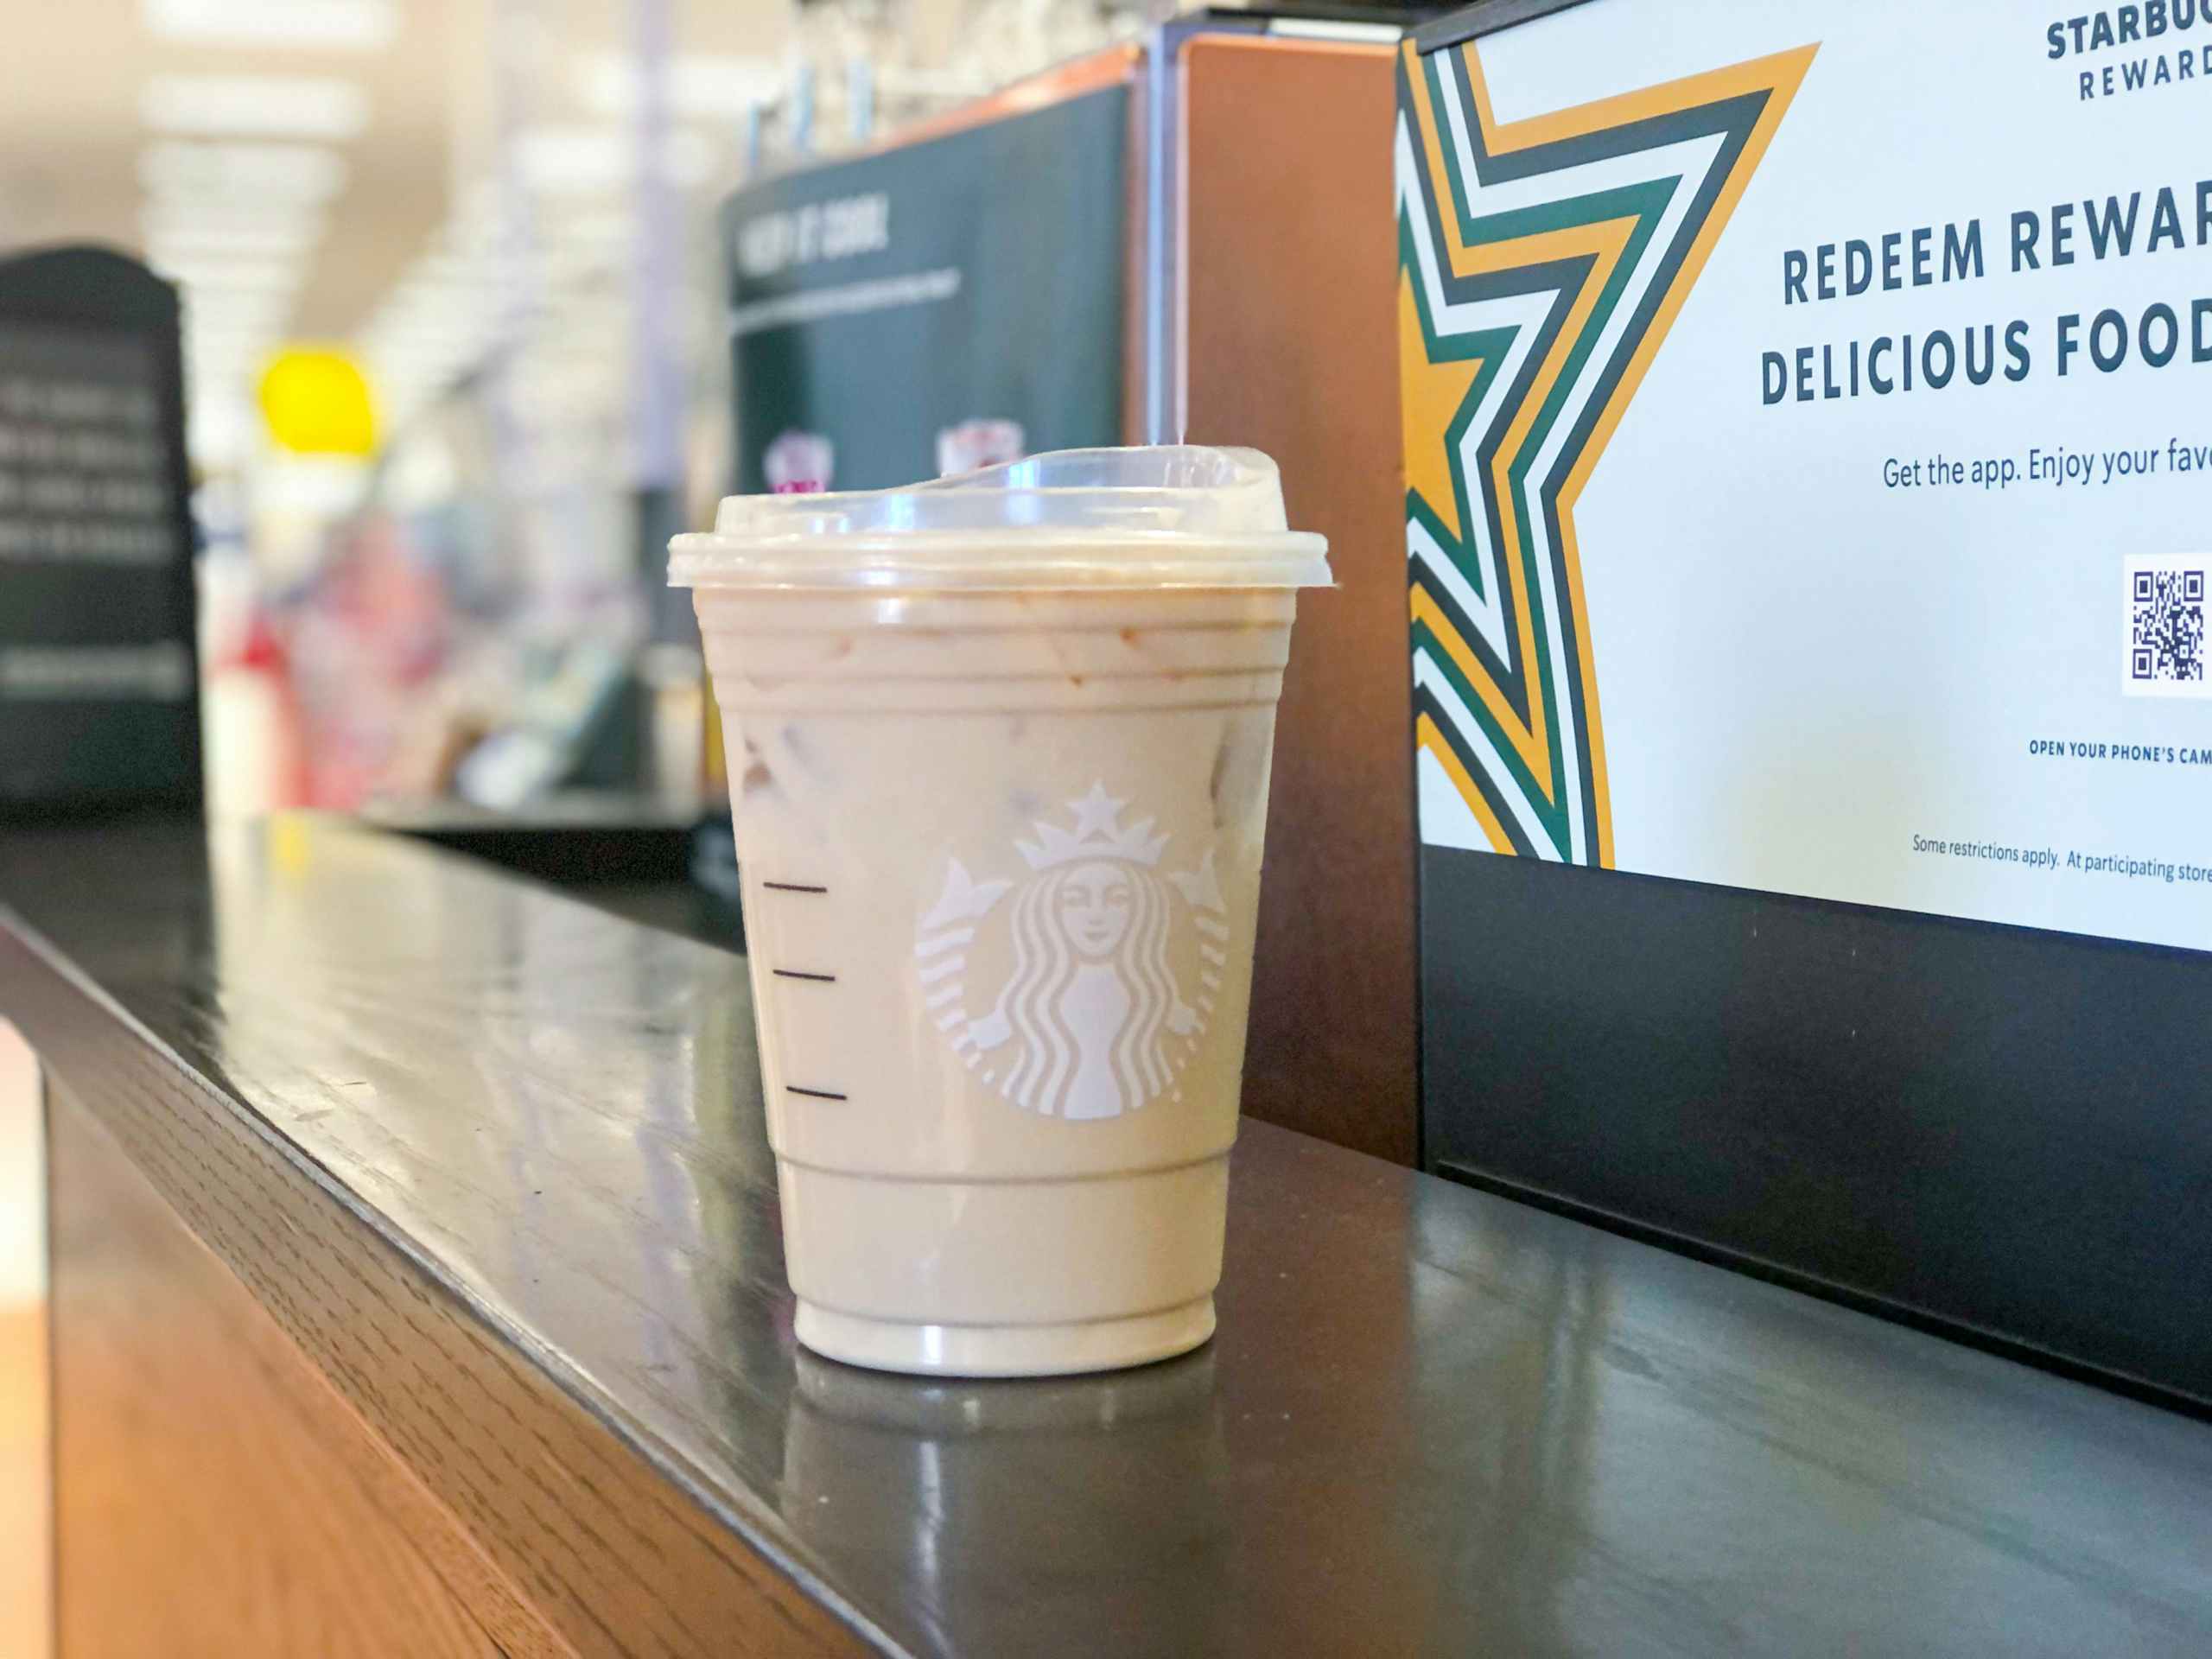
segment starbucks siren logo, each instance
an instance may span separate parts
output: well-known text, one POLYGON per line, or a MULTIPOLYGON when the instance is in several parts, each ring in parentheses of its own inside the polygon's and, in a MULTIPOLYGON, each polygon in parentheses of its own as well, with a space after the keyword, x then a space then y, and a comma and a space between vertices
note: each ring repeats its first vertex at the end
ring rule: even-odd
POLYGON ((919 920, 915 953, 925 1010, 970 1071, 1011 1103, 1044 1116, 1096 1120, 1137 1109, 1172 1090, 1211 1021, 1227 953, 1227 909, 1210 849, 1192 871, 1158 873, 1169 836, 1152 834, 1154 818, 1122 825, 1124 805, 1099 784, 1071 804, 1073 830, 1039 823, 1035 840, 1014 842, 1030 873, 1016 880, 976 880, 958 859, 949 860, 943 893, 919 920), (966 989, 970 958, 987 952, 1005 964, 1004 981, 985 1014, 970 1014, 966 989))

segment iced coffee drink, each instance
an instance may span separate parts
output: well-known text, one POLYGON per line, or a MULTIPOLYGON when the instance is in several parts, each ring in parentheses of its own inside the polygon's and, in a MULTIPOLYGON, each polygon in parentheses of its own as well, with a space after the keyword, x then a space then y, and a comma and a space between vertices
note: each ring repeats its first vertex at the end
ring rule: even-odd
POLYGON ((1052 454, 906 492, 728 500, 713 534, 677 538, 673 579, 692 586, 724 728, 767 1105, 801 1340, 830 1357, 891 1369, 982 1375, 1071 1371, 1136 1363, 1194 1347, 1211 1332, 1245 1031, 1274 715, 1298 587, 1328 580, 1319 538, 1286 532, 1274 466, 1255 452, 1178 448, 1052 454))

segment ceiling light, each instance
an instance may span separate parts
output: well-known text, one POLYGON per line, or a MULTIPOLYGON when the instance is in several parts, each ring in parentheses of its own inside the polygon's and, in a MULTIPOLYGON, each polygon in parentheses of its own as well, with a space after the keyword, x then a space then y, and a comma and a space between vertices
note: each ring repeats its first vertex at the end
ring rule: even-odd
POLYGON ((499 275, 493 262, 482 257, 441 253, 417 261, 409 273, 406 281, 432 286, 481 287, 495 283, 499 275))
POLYGON ((140 213, 140 229, 147 243, 173 242, 179 245, 246 250, 309 245, 320 238, 325 228, 325 213, 317 204, 246 198, 156 198, 146 202, 140 213))
POLYGON ((199 298, 212 293, 290 291, 298 286, 305 272, 304 264, 296 260, 218 258, 189 259, 180 263, 157 263, 156 268, 164 276, 184 284, 190 298, 199 298))
POLYGON ((448 360, 469 354, 484 344, 484 330, 474 328, 464 333, 439 334, 415 330, 380 333, 375 337, 375 347, 381 355, 408 361, 448 360))
POLYGON ((249 283, 292 282, 300 279, 309 262, 305 250, 268 251, 200 247, 181 249, 162 257, 149 258, 149 262, 168 273, 188 279, 223 279, 234 276, 249 283))
POLYGON ((158 132, 192 135, 251 135, 344 141, 358 136, 367 124, 367 99, 357 84, 334 78, 302 76, 162 74, 150 78, 139 94, 143 124, 158 132))
POLYGON ((144 226, 143 248, 148 263, 158 268, 186 265, 211 257, 298 258, 308 253, 319 238, 321 228, 319 220, 293 225, 200 226, 175 222, 156 221, 144 226))
POLYGON ((276 337, 275 329, 237 329, 219 334, 188 337, 186 345, 187 356, 196 364, 225 363, 255 358, 269 350, 276 337))
POLYGON ((190 285, 183 296, 187 327, 213 321, 275 315, 287 304, 295 292, 289 288, 256 288, 219 289, 190 285))
POLYGON ((202 386, 213 382, 246 380, 251 378, 267 349, 264 344, 217 358, 193 355, 188 359, 188 366, 194 377, 195 385, 202 386))
POLYGON ((187 366, 203 375, 228 371, 232 365, 256 362, 272 352, 283 331, 272 326, 249 330, 242 328, 201 341, 188 340, 184 349, 187 366))
POLYGON ((156 265, 213 257, 235 257, 238 259, 278 259, 306 253, 324 235, 318 218, 294 224, 242 224, 238 226, 196 226, 165 219, 149 219, 142 225, 146 240, 146 258, 156 265))
POLYGON ((141 0, 141 18, 146 31, 161 40, 206 45, 311 48, 329 50, 375 50, 388 43, 397 25, 394 0, 141 0))
MULTIPOLYGON (((779 61, 763 57, 686 54, 676 56, 668 65, 667 104, 671 113, 681 118, 725 123, 741 121, 753 109, 776 98, 784 85, 785 70, 779 61)), ((640 80, 634 61, 615 53, 595 53, 583 58, 578 77, 583 103, 596 114, 614 118, 628 117, 637 107, 640 80)))
POLYGON ((270 353, 266 347, 212 363, 187 359, 188 391, 197 394, 226 386, 250 385, 257 377, 257 372, 270 353))
POLYGON ((226 300, 206 296, 188 305, 183 327, 187 337, 218 338, 228 334, 275 332, 289 315, 289 296, 251 296, 226 300))
POLYGON ((417 286, 410 283, 396 293, 385 315, 394 323, 405 325, 411 333, 450 328, 458 331, 473 326, 473 317, 486 308, 479 296, 417 286))
POLYGON ((144 189, 156 197, 205 199, 216 201, 242 198, 284 199, 295 203, 327 201, 343 188, 347 168, 344 158, 335 151, 314 145, 272 143, 208 143, 171 139, 149 143, 139 153, 138 175, 144 189))
POLYGON ((548 236, 552 242, 620 246, 626 245, 636 232, 635 215, 626 207, 609 207, 575 213, 556 222, 548 236))
MULTIPOLYGON (((588 195, 619 192, 633 187, 638 173, 635 146, 628 131, 616 126, 545 124, 525 129, 514 139, 517 166, 526 185, 545 194, 588 195)), ((681 187, 702 183, 713 167, 712 148, 700 132, 679 130, 668 134, 665 160, 669 181, 681 187)))

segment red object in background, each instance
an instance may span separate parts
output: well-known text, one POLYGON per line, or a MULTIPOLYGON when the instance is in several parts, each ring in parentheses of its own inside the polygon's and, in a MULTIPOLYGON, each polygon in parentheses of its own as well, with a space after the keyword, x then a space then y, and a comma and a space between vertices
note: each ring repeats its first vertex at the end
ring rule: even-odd
POLYGON ((455 626, 443 582, 416 554, 400 523, 388 512, 369 512, 340 531, 332 557, 287 617, 293 676, 305 741, 307 801, 316 806, 348 810, 391 788, 411 735, 424 720, 436 720, 426 692, 445 667, 453 647, 455 626))
POLYGON ((211 798, 248 811, 305 804, 310 800, 303 732, 288 652, 264 610, 257 603, 234 652, 207 664, 206 692, 209 764, 221 774, 211 780, 211 798))

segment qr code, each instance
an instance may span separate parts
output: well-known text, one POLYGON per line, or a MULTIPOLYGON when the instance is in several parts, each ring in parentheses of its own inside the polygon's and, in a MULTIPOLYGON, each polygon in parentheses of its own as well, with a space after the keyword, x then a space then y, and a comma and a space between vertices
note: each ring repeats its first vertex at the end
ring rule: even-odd
POLYGON ((2135 696, 2204 696, 2212 693, 2207 680, 2205 611, 2207 570, 2212 558, 2166 558, 2129 561, 2126 575, 2125 690, 2135 696))

